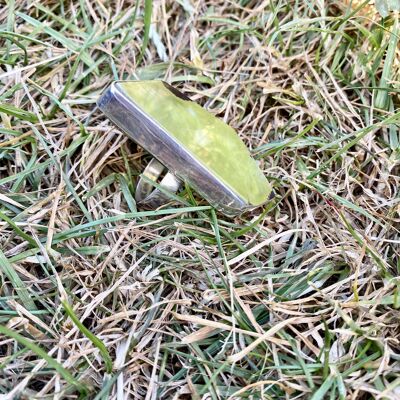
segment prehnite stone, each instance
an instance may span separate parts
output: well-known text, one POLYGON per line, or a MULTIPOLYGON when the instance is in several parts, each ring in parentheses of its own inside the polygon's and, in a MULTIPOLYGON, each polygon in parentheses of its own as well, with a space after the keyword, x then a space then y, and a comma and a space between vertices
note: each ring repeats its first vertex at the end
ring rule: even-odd
POLYGON ((161 81, 134 81, 118 83, 124 92, 148 115, 160 125, 200 162, 234 192, 250 204, 254 206, 262 204, 267 200, 271 190, 270 185, 245 145, 238 136, 234 129, 194 102, 177 96, 161 81))

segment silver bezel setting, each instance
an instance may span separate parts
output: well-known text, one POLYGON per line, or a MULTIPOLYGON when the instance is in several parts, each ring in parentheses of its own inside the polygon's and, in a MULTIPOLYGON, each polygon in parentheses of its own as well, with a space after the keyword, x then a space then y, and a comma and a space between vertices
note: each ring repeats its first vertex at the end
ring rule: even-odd
POLYGON ((252 207, 210 171, 200 162, 160 125, 136 105, 134 101, 125 94, 117 80, 109 86, 99 99, 97 103, 99 107, 106 116, 120 128, 133 140, 163 164, 178 178, 187 183, 214 207, 227 215, 237 215, 252 207))

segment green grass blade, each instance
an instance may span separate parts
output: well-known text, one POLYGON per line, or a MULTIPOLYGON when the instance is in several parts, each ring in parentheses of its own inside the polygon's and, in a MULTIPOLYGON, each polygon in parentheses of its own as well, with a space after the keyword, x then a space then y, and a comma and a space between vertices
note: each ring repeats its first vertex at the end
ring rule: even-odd
POLYGON ((36 310, 36 307, 24 283, 19 276, 9 261, 5 256, 0 248, 0 268, 10 281, 16 292, 22 304, 29 310, 36 310))
POLYGON ((141 52, 138 58, 137 65, 139 65, 143 59, 144 53, 148 45, 151 22, 152 13, 153 7, 153 0, 144 0, 145 4, 144 11, 144 30, 142 44, 141 48, 141 52))
MULTIPOLYGON (((398 14, 395 14, 393 27, 391 32, 385 60, 379 86, 385 89, 389 89, 391 86, 389 82, 392 78, 394 67, 394 63, 399 40, 399 19, 398 14)), ((389 105, 389 92, 386 90, 377 90, 377 93, 375 101, 375 106, 379 109, 388 109, 389 105)))
MULTIPOLYGON (((60 32, 46 25, 26 14, 19 12, 15 13, 28 23, 38 29, 43 31, 47 34, 53 38, 65 47, 75 53, 79 53, 80 48, 81 46, 77 42, 70 39, 64 35, 60 32)), ((89 67, 94 64, 94 61, 89 54, 85 50, 81 56, 84 63, 89 67)))
POLYGON ((10 116, 13 116, 22 120, 28 121, 34 123, 38 121, 38 119, 36 115, 28 111, 21 109, 10 104, 2 103, 0 103, 0 112, 2 112, 10 116))
POLYGON ((106 347, 102 341, 86 328, 78 318, 71 307, 68 302, 64 301, 62 303, 65 311, 80 331, 92 342, 94 346, 98 348, 102 356, 105 363, 107 373, 111 373, 113 366, 112 360, 106 347))

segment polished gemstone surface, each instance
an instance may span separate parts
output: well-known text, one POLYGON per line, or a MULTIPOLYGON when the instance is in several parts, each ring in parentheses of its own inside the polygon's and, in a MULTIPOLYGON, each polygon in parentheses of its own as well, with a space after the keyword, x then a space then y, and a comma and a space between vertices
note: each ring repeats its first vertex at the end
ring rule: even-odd
POLYGON ((131 81, 131 82, 118 82, 124 93, 134 101, 140 109, 153 119, 162 127, 195 158, 234 192, 251 205, 255 206, 263 203, 267 200, 271 190, 270 185, 245 145, 238 136, 234 129, 196 103, 191 101, 161 81, 131 81))

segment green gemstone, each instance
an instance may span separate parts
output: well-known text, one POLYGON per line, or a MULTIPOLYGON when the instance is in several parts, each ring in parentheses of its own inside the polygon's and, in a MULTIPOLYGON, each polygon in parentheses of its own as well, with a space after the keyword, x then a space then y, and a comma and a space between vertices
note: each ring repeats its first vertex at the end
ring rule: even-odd
POLYGON ((232 128, 196 103, 176 95, 161 81, 136 81, 134 82, 119 82, 120 86, 124 91, 145 113, 159 124, 202 164, 234 192, 252 206, 259 205, 267 201, 271 188, 269 183, 250 154, 247 148, 232 128))

